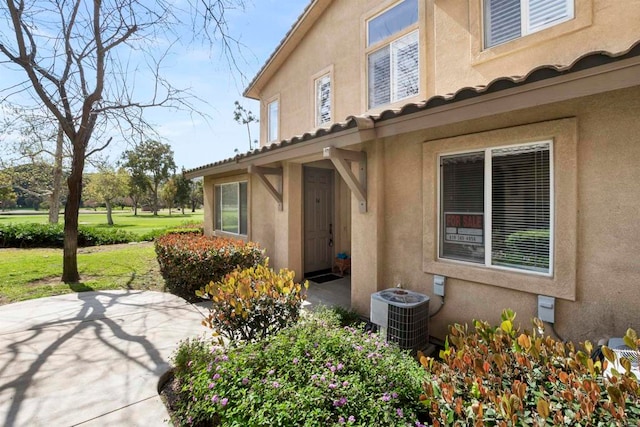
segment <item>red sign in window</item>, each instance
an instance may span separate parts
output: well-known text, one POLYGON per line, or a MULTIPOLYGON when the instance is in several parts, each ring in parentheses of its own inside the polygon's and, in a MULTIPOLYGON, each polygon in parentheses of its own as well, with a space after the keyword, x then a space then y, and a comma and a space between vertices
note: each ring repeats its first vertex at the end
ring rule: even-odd
POLYGON ((445 228, 444 242, 451 243, 482 245, 484 233, 484 218, 483 213, 465 213, 447 212, 444 214, 445 228))

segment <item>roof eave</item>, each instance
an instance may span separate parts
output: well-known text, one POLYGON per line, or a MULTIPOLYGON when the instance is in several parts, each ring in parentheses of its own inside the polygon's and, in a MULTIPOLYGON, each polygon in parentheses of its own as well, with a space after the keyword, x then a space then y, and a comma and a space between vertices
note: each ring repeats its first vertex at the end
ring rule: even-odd
POLYGON ((265 84, 286 60, 291 53, 297 46, 307 33, 313 26, 318 18, 326 9, 333 0, 312 0, 280 42, 274 51, 270 56, 244 91, 243 96, 256 100, 260 100, 260 93, 265 84))

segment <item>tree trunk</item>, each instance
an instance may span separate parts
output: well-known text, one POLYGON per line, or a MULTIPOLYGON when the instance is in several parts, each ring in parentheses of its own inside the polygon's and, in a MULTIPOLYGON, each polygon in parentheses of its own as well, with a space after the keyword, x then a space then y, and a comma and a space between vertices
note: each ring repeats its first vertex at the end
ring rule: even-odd
POLYGON ((64 219, 65 219, 64 228, 63 270, 62 279, 63 283, 75 283, 79 282, 80 278, 78 271, 77 262, 78 235, 78 218, 82 192, 82 183, 84 164, 84 157, 85 153, 84 144, 77 142, 74 146, 73 158, 70 176, 67 181, 69 192, 65 206, 64 219))
POLYGON ((112 226, 114 225, 112 217, 112 206, 110 201, 107 201, 105 202, 107 214, 107 220, 108 226, 112 226))
POLYGON ((159 182, 155 182, 154 184, 153 201, 153 215, 156 216, 158 215, 158 190, 159 182))
POLYGON ((53 189, 50 197, 49 210, 49 224, 58 224, 59 220, 60 201, 60 197, 62 182, 62 166, 63 150, 64 134, 61 125, 58 130, 53 172, 53 189))

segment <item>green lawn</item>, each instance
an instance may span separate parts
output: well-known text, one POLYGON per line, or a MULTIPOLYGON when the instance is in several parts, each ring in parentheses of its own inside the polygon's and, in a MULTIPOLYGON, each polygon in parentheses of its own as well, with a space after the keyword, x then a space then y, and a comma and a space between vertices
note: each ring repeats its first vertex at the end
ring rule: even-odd
POLYGON ((146 289, 163 291, 164 283, 160 275, 152 242, 138 244, 106 246, 83 248, 78 251, 78 263, 81 280, 78 284, 67 285, 60 281, 62 269, 62 249, 0 249, 0 304, 73 292, 114 289, 146 289))
MULTIPOLYGON (((180 225, 186 222, 203 222, 203 210, 198 210, 192 214, 190 210, 186 210, 184 215, 179 211, 173 210, 171 215, 168 214, 168 210, 163 210, 156 216, 148 212, 143 212, 139 211, 136 217, 128 208, 123 211, 115 209, 113 213, 114 228, 119 228, 140 235, 144 234, 152 230, 165 228, 180 225)), ((44 224, 48 222, 48 214, 44 212, 40 214, 0 214, 0 224, 17 223, 42 223, 44 224)), ((93 226, 99 228, 108 228, 105 210, 92 213, 84 212, 80 214, 79 219, 80 225, 84 225, 93 226)), ((63 221, 63 216, 61 212, 60 220, 63 221)))

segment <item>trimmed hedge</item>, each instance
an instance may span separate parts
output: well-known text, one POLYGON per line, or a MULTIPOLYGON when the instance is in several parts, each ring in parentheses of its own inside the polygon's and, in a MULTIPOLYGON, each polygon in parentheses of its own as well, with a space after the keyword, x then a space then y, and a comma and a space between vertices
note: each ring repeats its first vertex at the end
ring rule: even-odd
MULTIPOLYGON (((4 225, 0 225, 0 247, 7 248, 35 248, 39 247, 54 248, 62 248, 64 240, 64 232, 63 225, 59 224, 8 224, 4 225)), ((102 229, 90 227, 79 227, 78 233, 78 246, 82 247, 87 246, 93 246, 126 243, 136 241, 139 239, 133 234, 120 229, 108 228, 110 229, 102 229)))
POLYGON ((168 291, 189 301, 199 301, 196 292, 212 281, 216 282, 237 268, 245 269, 261 264, 265 261, 264 252, 253 243, 234 239, 204 236, 191 233, 185 234, 172 233, 160 237, 155 240, 155 249, 160 269, 168 291))
POLYGON ((179 234, 195 234, 202 235, 204 232, 204 225, 201 223, 187 222, 182 225, 152 230, 140 236, 140 240, 145 241, 151 241, 155 240, 163 235, 176 233, 179 234))

